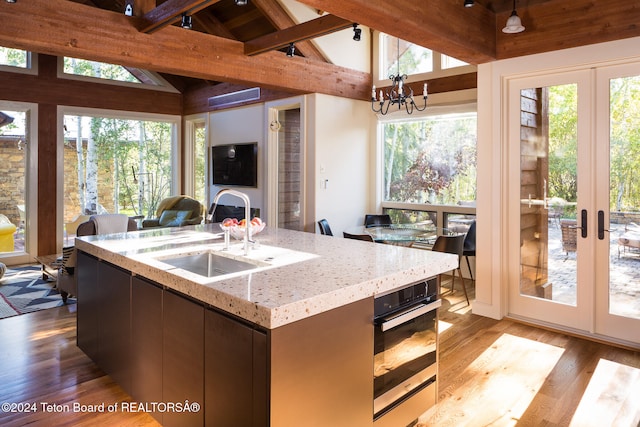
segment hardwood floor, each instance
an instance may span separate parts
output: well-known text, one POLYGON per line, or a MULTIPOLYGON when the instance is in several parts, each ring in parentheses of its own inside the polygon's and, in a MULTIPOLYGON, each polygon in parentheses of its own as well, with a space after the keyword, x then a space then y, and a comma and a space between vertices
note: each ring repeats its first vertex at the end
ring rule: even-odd
POLYGON ((89 405, 112 404, 130 400, 129 396, 96 366, 76 345, 76 327, 75 304, 0 320, 0 403, 29 404, 22 412, 16 407, 9 409, 17 412, 7 412, 4 405, 0 410, 0 425, 5 426, 160 426, 153 418, 145 413, 110 412, 90 412, 87 407, 74 411, 74 404, 89 405))
MULTIPOLYGON (((506 320, 499 321, 472 315, 458 286, 455 294, 446 296, 441 313, 442 326, 440 360, 439 403, 420 419, 418 426, 502 426, 511 425, 534 426, 638 426, 640 417, 640 353, 600 344, 506 320)), ((66 426, 159 426, 147 413, 113 412, 74 412, 74 403, 86 405, 113 404, 129 401, 129 397, 102 372, 75 344, 75 305, 56 308, 0 320, 0 403, 29 403, 33 412, 0 412, 0 426, 66 426)))
POLYGON ((460 289, 456 286, 456 293, 446 296, 440 312, 441 328, 439 362, 439 400, 437 405, 422 416, 416 426, 555 426, 640 427, 640 353, 586 340, 508 320, 495 320, 471 314, 460 289))

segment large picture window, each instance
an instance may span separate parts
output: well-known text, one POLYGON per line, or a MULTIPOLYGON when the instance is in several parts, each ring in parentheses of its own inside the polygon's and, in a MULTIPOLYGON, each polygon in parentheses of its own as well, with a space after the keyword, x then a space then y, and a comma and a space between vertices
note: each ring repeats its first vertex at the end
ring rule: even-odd
POLYGON ((67 239, 75 233, 69 225, 80 215, 111 213, 124 213, 133 217, 154 217, 159 202, 173 193, 175 177, 173 173, 177 130, 175 120, 145 120, 69 114, 64 116, 64 219, 67 239))
POLYGON ((383 202, 421 203, 455 205, 474 201, 476 196, 476 160, 477 120, 475 112, 434 115, 411 120, 387 122, 382 124, 383 140, 383 202))

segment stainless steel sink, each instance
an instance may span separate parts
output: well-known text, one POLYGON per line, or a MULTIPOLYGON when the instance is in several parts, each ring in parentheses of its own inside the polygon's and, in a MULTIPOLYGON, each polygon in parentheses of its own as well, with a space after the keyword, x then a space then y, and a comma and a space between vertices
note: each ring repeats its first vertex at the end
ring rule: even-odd
POLYGON ((221 255, 213 251, 204 251, 187 255, 181 255, 173 257, 166 257, 158 258, 159 261, 190 272, 206 277, 213 277, 256 269, 262 267, 270 265, 265 262, 251 260, 251 262, 244 261, 221 255))

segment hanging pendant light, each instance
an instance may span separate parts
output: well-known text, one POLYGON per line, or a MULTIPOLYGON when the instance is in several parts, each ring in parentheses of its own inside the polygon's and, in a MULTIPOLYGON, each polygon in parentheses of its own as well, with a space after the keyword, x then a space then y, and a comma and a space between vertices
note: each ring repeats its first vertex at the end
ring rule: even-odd
POLYGON ((400 39, 397 37, 397 75, 392 75, 388 77, 392 82, 392 87, 386 93, 380 90, 378 100, 375 86, 373 86, 371 99, 372 109, 375 113, 379 113, 383 115, 387 115, 389 108, 393 105, 397 105, 399 110, 404 107, 408 114, 412 114, 415 108, 418 111, 424 111, 427 106, 427 83, 424 83, 423 90, 423 97, 424 103, 421 108, 416 104, 413 98, 413 90, 407 85, 405 85, 405 80, 408 76, 405 74, 400 74, 400 39))
POLYGON ((514 33, 519 33, 525 31, 525 27, 522 25, 521 20, 516 11, 516 0, 513 0, 513 9, 511 15, 508 19, 505 26, 502 30, 505 33, 511 34, 514 33))

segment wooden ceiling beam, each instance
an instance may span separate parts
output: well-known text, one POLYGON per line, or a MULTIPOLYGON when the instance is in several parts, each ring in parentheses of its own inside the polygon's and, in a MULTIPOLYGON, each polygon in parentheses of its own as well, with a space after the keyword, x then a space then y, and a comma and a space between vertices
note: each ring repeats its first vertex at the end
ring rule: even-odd
POLYGON ((222 22, 216 18, 213 14, 208 11, 198 14, 193 16, 193 21, 201 27, 208 33, 217 36, 237 40, 237 38, 226 28, 222 22))
POLYGON ((251 56, 281 48, 295 42, 302 41, 325 35, 351 27, 354 23, 333 15, 324 15, 324 16, 263 36, 245 43, 245 54, 251 56))
POLYGON ((556 0, 541 4, 535 4, 525 8, 518 8, 518 13, 526 30, 517 34, 505 34, 500 31, 509 17, 509 12, 498 14, 497 19, 498 26, 496 55, 498 59, 503 59, 593 44, 640 36, 640 27, 638 20, 640 13, 640 6, 637 1, 621 0, 607 0, 606 2, 589 0, 556 0))
POLYGON ((322 10, 345 19, 434 50, 472 64, 478 64, 494 60, 496 56, 496 15, 484 7, 465 8, 462 1, 431 1, 397 0, 390 2, 363 0, 298 0, 312 8, 322 10))
POLYGON ((141 32, 150 34, 171 25, 179 20, 183 14, 187 14, 191 15, 211 5, 216 3, 221 0, 168 0, 144 15, 142 24, 140 30, 141 32))
MULTIPOLYGON (((262 12, 265 17, 279 30, 282 30, 296 25, 296 23, 288 14, 281 4, 275 0, 251 0, 253 5, 262 12)), ((296 45, 296 49, 306 58, 327 62, 329 62, 328 58, 320 51, 312 41, 302 41, 296 45)))
POLYGON ((153 34, 146 34, 138 31, 139 18, 87 6, 65 0, 31 0, 14 3, 0 2, 0 46, 23 49, 56 56, 67 56, 110 63, 196 78, 301 93, 320 93, 355 99, 368 100, 372 82, 370 74, 301 57, 287 58, 283 52, 268 52, 262 55, 251 57, 244 55, 244 46, 242 42, 170 26, 153 34))

